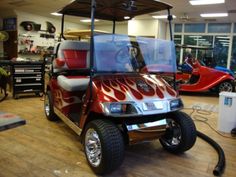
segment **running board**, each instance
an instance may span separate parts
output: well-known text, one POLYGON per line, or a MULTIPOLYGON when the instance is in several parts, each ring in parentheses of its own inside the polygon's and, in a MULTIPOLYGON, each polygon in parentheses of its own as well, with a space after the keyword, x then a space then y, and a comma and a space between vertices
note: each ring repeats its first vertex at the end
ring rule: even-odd
POLYGON ((80 136, 82 131, 82 129, 78 127, 75 123, 68 118, 55 107, 54 106, 54 111, 57 116, 66 124, 77 134, 80 136))

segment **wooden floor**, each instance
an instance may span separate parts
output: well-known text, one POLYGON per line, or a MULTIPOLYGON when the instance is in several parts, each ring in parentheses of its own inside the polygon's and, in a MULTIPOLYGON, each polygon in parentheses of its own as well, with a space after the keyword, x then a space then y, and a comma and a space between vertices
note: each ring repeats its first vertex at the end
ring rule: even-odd
MULTIPOLYGON (((81 144, 79 143, 77 135, 62 122, 55 123, 47 121, 44 115, 43 106, 43 101, 38 97, 28 97, 15 100, 8 96, 8 99, 0 103, 0 111, 14 113, 27 120, 27 125, 1 132, 0 133, 0 177, 84 177, 95 176, 87 164, 85 156, 83 152, 81 144)), ((121 167, 111 174, 106 176, 125 177, 208 177, 213 176, 212 171, 217 161, 217 155, 213 148, 203 141, 198 138, 194 147, 182 155, 178 156, 169 153, 163 150, 158 140, 157 141, 135 145, 126 148, 124 161, 121 167)), ((201 122, 196 122, 197 129, 203 132, 218 142, 224 149, 226 157, 226 167, 223 177, 236 177, 236 139, 225 138, 217 134, 213 131, 205 124, 201 122)), ((218 97, 209 95, 202 96, 198 95, 181 95, 186 107, 190 107, 194 104, 199 103, 204 103, 217 108, 218 104, 218 97)), ((218 113, 213 111, 210 115, 206 115, 210 124, 216 128, 218 113)), ((192 110, 184 110, 189 114, 192 110)))

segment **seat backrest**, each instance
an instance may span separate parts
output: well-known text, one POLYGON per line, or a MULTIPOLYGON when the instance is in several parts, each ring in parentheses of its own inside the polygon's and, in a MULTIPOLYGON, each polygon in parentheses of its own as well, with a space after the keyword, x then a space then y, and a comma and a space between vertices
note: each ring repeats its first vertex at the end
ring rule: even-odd
POLYGON ((76 41, 72 41, 66 40, 56 45, 54 52, 56 55, 56 57, 53 62, 53 71, 55 72, 59 72, 63 71, 70 70, 84 69, 89 68, 89 54, 90 44, 87 42, 76 41))

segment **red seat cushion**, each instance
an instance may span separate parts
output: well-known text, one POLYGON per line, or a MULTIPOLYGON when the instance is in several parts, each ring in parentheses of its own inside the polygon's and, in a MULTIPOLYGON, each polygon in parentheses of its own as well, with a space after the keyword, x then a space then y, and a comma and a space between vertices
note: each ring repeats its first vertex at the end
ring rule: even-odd
POLYGON ((67 50, 63 50, 63 54, 64 54, 65 61, 69 69, 76 69, 87 68, 87 60, 86 62, 87 55, 87 51, 85 50, 81 50, 65 49, 67 50))

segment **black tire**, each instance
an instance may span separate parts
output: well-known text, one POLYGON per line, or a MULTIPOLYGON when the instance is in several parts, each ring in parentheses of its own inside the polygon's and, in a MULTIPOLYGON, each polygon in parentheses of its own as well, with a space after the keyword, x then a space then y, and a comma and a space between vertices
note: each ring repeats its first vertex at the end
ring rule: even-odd
POLYGON ((111 172, 120 166, 123 160, 124 156, 124 143, 121 132, 120 131, 112 122, 103 120, 99 119, 101 120, 94 120, 88 123, 85 129, 83 136, 83 142, 85 154, 90 167, 97 174, 101 175, 106 174, 111 172), (93 155, 89 156, 90 151, 93 155), (91 158, 95 156, 98 158, 91 158))
POLYGON ((219 93, 224 91, 229 92, 234 92, 235 90, 235 84, 229 81, 225 81, 223 82, 218 85, 218 89, 217 89, 219 93))
POLYGON ((57 115, 54 113, 53 104, 53 100, 51 91, 47 91, 47 92, 44 99, 44 108, 45 114, 48 120, 53 121, 57 121, 58 119, 57 115))
POLYGON ((196 141, 197 133, 195 125, 193 121, 190 116, 189 117, 186 113, 177 111, 178 112, 175 112, 169 113, 167 118, 168 126, 166 132, 164 136, 160 138, 160 143, 162 144, 163 148, 172 153, 182 153, 192 148, 196 141))

